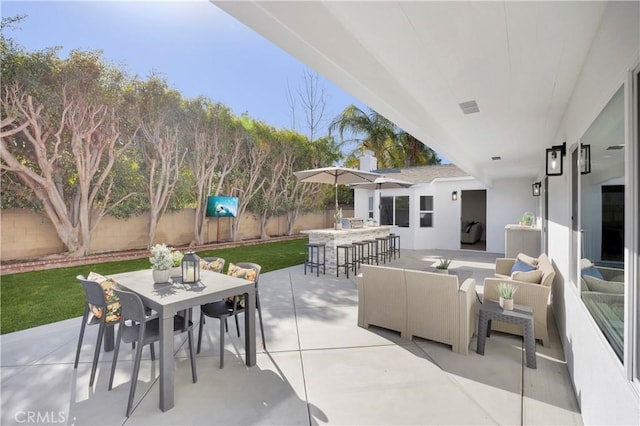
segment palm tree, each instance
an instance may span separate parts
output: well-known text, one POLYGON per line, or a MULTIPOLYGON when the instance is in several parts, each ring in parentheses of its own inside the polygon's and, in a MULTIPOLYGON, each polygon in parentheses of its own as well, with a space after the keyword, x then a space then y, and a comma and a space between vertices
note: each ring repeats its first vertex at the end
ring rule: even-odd
POLYGON ((398 136, 400 150, 403 155, 402 159, 404 167, 409 167, 413 166, 426 165, 440 164, 441 160, 438 156, 436 152, 424 144, 412 135, 404 131, 401 131, 398 136))
POLYGON ((345 132, 353 133, 356 138, 346 141, 359 143, 357 148, 363 148, 371 150, 378 161, 378 168, 392 167, 391 157, 388 152, 394 149, 397 142, 396 133, 397 129, 396 125, 372 109, 368 114, 354 105, 350 105, 345 108, 343 112, 332 121, 329 126, 329 131, 332 132, 337 129, 343 141, 345 132), (362 134, 362 140, 356 137, 362 134))
POLYGON ((330 123, 329 130, 331 132, 337 129, 343 142, 350 142, 358 144, 354 151, 372 150, 378 162, 378 168, 408 167, 420 165, 439 164, 441 160, 433 150, 405 131, 399 128, 392 122, 376 112, 370 109, 368 114, 354 105, 348 105, 345 110, 330 123), (353 134, 355 138, 344 141, 345 132, 353 134), (361 140, 357 136, 362 136, 361 140))

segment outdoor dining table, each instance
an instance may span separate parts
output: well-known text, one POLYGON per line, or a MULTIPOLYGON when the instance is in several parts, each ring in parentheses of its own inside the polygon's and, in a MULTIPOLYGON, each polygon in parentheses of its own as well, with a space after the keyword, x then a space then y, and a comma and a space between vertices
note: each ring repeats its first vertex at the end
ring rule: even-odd
POLYGON ((160 341, 159 406, 162 411, 166 411, 174 407, 174 315, 187 309, 227 297, 241 294, 245 294, 245 361, 247 366, 254 366, 256 362, 255 313, 255 284, 251 281, 206 270, 201 270, 199 282, 194 284, 182 284, 180 277, 172 277, 168 283, 153 284, 152 271, 148 269, 111 275, 114 280, 123 288, 138 294, 141 298, 145 306, 155 310, 158 314, 160 321, 160 341))

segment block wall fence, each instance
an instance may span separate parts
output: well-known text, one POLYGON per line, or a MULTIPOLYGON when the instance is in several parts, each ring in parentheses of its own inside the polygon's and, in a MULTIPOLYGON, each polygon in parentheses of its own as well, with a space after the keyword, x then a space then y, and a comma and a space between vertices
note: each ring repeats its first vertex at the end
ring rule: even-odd
MULTIPOLYGON (((19 260, 35 259, 66 252, 65 248, 48 218, 43 214, 33 212, 27 209, 9 209, 0 211, 1 234, 0 258, 3 262, 19 260)), ((126 219, 107 216, 102 219, 94 232, 90 248, 90 254, 103 253, 146 248, 148 236, 148 213, 126 219)), ((179 211, 166 213, 160 220, 156 233, 156 241, 179 247, 188 245, 193 241, 195 209, 184 209, 179 211)), ((333 210, 300 214, 294 226, 294 234, 298 234, 300 230, 333 227, 333 210)), ((209 218, 205 234, 205 244, 231 241, 231 218, 209 218)), ((252 213, 245 213, 240 224, 239 241, 259 239, 261 235, 259 217, 252 213)), ((283 236, 286 232, 286 216, 270 218, 267 224, 267 235, 272 236, 283 236)), ((343 209, 344 217, 353 215, 353 210, 343 209)))

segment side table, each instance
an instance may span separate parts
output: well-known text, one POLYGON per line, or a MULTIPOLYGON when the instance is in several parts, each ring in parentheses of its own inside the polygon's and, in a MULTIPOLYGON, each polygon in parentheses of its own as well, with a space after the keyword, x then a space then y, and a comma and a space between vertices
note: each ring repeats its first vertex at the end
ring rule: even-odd
POLYGON ((496 320, 518 325, 523 326, 524 343, 526 355, 526 367, 536 369, 536 347, 533 316, 533 309, 528 306, 514 304, 514 310, 505 310, 500 307, 499 303, 491 300, 486 300, 481 304, 479 304, 479 320, 476 352, 480 355, 484 355, 485 343, 486 337, 490 337, 491 325, 491 321, 496 320))

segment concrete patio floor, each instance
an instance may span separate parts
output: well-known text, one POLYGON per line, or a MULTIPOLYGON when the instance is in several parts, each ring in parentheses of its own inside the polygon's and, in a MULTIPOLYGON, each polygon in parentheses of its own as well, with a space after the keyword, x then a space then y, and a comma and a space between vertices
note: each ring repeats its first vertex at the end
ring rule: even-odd
MULTIPOLYGON (((257 366, 248 368, 244 364, 244 345, 231 321, 226 340, 224 369, 219 369, 218 320, 207 320, 202 351, 197 357, 198 382, 193 384, 183 335, 176 337, 175 346, 177 350, 175 408, 163 413, 158 408, 158 362, 150 360, 149 350, 145 347, 132 416, 125 418, 133 352, 128 344, 121 348, 113 390, 107 391, 112 352, 102 353, 94 387, 88 385, 97 327, 87 327, 78 370, 72 368, 81 318, 73 319, 1 336, 1 424, 60 424, 147 424, 151 425, 174 424, 287 424, 304 425, 335 424, 363 425, 378 424, 564 424, 583 424, 553 320, 550 325, 551 345, 546 348, 537 343, 537 370, 525 368, 521 338, 495 332, 488 338, 484 357, 475 353, 476 339, 471 340, 469 356, 454 354, 449 346, 421 339, 404 340, 397 333, 378 328, 364 329, 357 327, 357 293, 354 279, 330 275, 304 275, 302 265, 260 275, 260 292, 268 352, 263 351, 258 330, 257 366)), ((492 274, 496 254, 467 251, 402 251, 401 257, 390 265, 420 269, 434 265, 440 256, 454 258, 451 268, 471 271, 481 293, 483 278, 492 274)))

